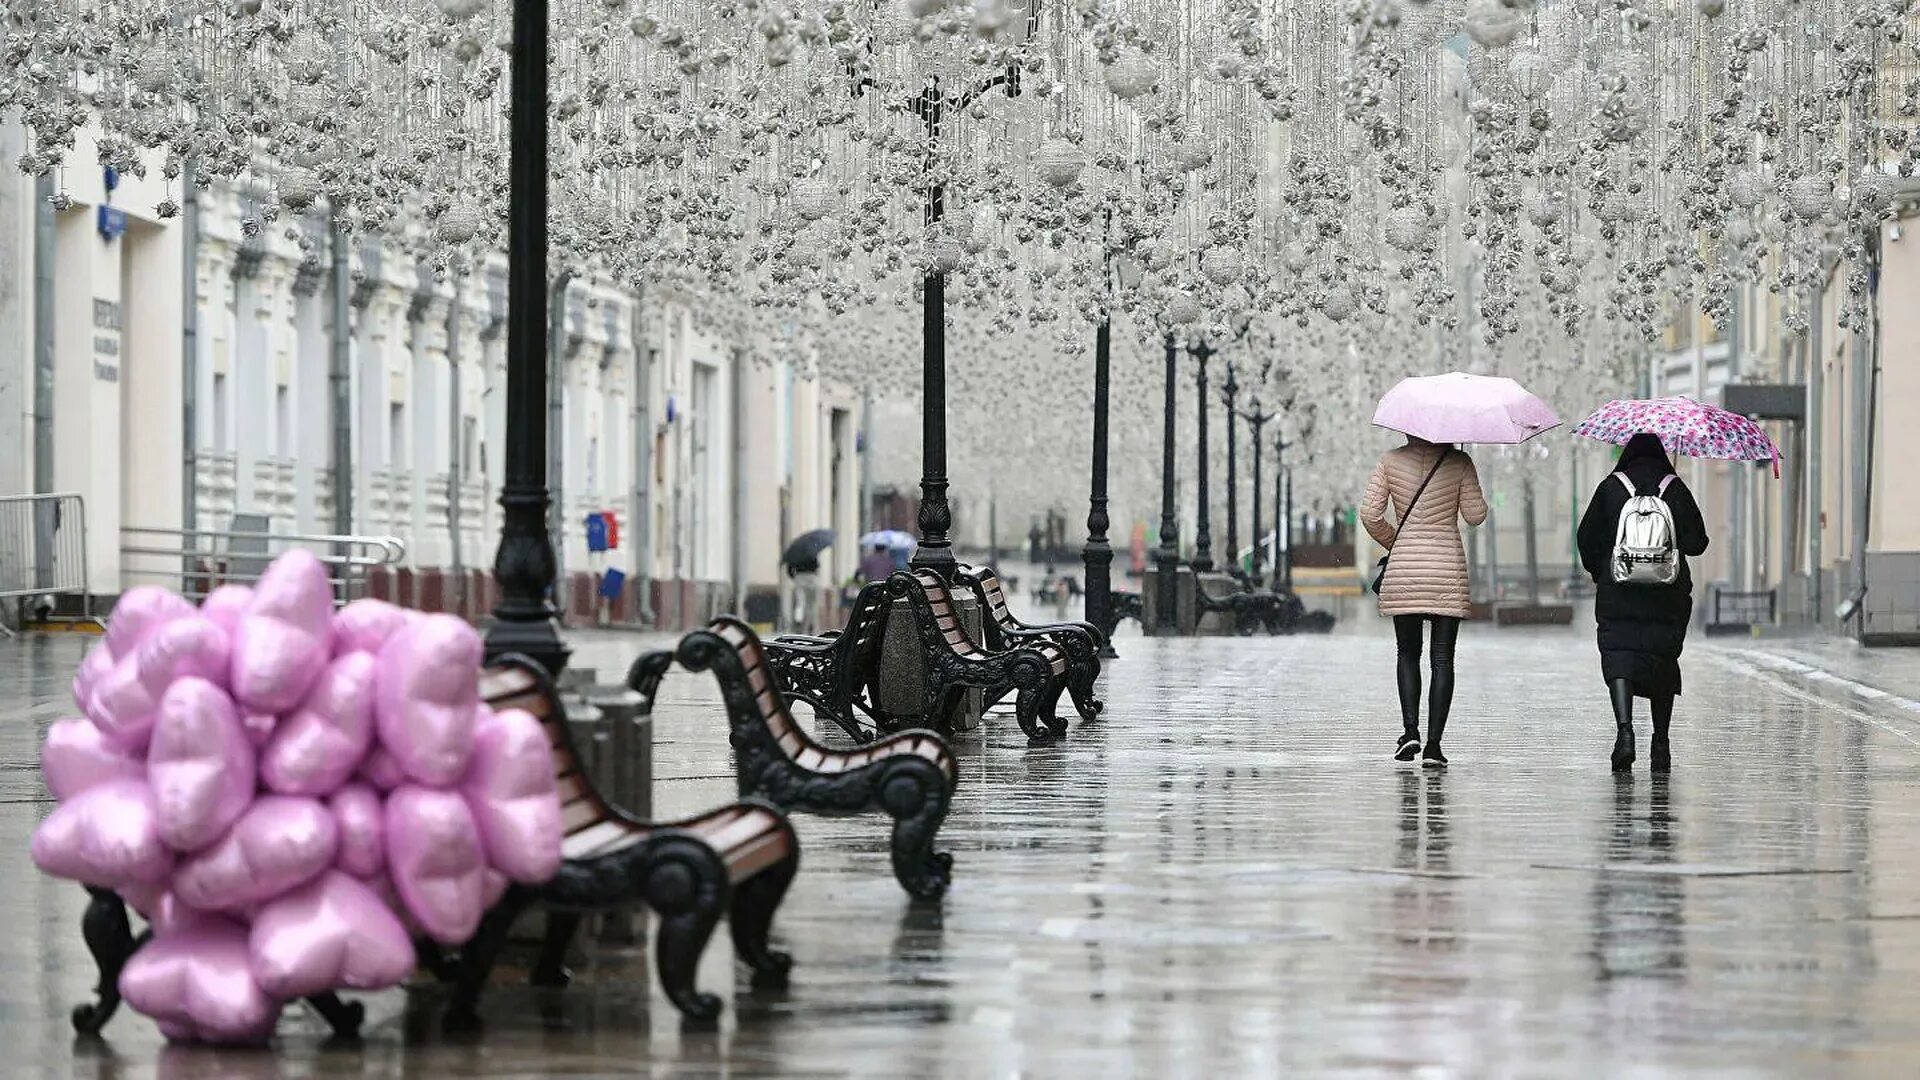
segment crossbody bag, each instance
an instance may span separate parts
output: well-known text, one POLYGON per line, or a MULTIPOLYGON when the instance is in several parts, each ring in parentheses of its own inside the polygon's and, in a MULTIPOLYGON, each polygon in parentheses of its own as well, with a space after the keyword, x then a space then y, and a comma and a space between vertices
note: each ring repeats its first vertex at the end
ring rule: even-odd
MULTIPOLYGON (((1401 516, 1394 533, 1393 542, 1397 543, 1398 535, 1410 518, 1426 488, 1451 451, 1443 450, 1401 516)), ((1379 597, 1387 569, 1392 546, 1390 543, 1388 553, 1380 556, 1369 587, 1379 597)))

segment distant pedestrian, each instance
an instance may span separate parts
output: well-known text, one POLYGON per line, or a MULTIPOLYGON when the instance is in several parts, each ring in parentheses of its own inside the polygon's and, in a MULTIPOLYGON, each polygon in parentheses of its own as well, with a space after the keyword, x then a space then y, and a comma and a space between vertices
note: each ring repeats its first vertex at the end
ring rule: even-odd
POLYGON ((871 544, 862 555, 858 567, 859 578, 868 583, 885 580, 896 568, 894 559, 884 544, 871 544))
POLYGON ((1359 514, 1362 525, 1390 553, 1377 586, 1380 613, 1393 618, 1397 644, 1397 686, 1404 725, 1393 756, 1401 762, 1421 757, 1424 766, 1443 767, 1448 763, 1441 746, 1453 696, 1455 647, 1461 621, 1469 615, 1471 602, 1467 562, 1458 522, 1479 526, 1489 514, 1471 457, 1449 444, 1435 444, 1409 435, 1406 444, 1385 453, 1368 481, 1359 514), (1431 680, 1426 741, 1423 749, 1419 726, 1423 624, 1431 625, 1431 680), (1391 527, 1386 520, 1390 501, 1400 524, 1391 527))
POLYGON ((1632 711, 1634 697, 1649 698, 1654 728, 1650 746, 1651 769, 1656 773, 1670 770, 1669 728, 1675 700, 1682 688, 1679 661, 1692 611, 1692 581, 1686 558, 1700 556, 1710 543, 1700 510, 1688 487, 1679 479, 1659 437, 1641 432, 1625 443, 1613 472, 1601 481, 1577 529, 1581 561, 1597 586, 1595 611, 1603 677, 1609 690, 1616 721, 1616 738, 1611 757, 1613 771, 1629 771, 1636 758, 1632 711))

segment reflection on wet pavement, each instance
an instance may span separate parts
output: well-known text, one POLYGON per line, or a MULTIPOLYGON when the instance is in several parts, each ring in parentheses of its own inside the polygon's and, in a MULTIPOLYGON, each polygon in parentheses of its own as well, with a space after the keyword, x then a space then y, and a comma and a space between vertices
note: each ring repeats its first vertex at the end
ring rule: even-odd
MULTIPOLYGON (((955 887, 940 907, 910 907, 889 873, 883 821, 799 817, 803 867, 775 927, 798 961, 790 989, 757 995, 736 977, 724 934, 709 948, 701 983, 729 1001, 718 1031, 687 1030, 652 982, 644 947, 589 947, 568 992, 533 991, 508 967, 482 1006, 491 1028, 478 1043, 440 1037, 437 986, 376 995, 362 1045, 329 1047, 319 1020, 293 1007, 271 1054, 166 1047, 149 1021, 123 1010, 100 1043, 75 1045, 66 1016, 95 978, 78 930, 83 891, 36 874, 26 856, 27 836, 49 807, 35 765, 39 736, 61 714, 82 643, 57 637, 0 645, 0 909, 7 917, 0 1016, 17 1076, 710 1075, 1278 1075, 1298 1071, 1585 1075, 1633 1071, 1909 1074, 1920 1034, 1920 753, 1901 735, 1722 666, 1696 661, 1674 726, 1675 774, 1616 781, 1605 766, 1613 728, 1586 632, 1464 634, 1447 772, 1394 764, 1391 637, 1370 632, 1284 639, 1124 640, 1103 686, 1109 712, 1056 746, 1032 750, 1007 719, 959 741, 963 786, 941 839, 956 858, 955 887)), ((671 816, 731 797, 726 731, 716 693, 700 678, 677 672, 666 685, 656 738, 656 813, 671 816)), ((575 662, 612 678, 642 645, 639 638, 581 639, 575 662)))

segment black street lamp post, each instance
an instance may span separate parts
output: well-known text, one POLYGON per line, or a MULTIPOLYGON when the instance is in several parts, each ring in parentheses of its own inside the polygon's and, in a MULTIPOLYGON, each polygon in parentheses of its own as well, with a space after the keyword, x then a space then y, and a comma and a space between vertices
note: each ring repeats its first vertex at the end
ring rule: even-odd
MULTIPOLYGON (((1251 429, 1250 445, 1252 454, 1252 550, 1251 579, 1256 586, 1262 582, 1265 565, 1265 548, 1261 538, 1262 504, 1261 436, 1266 423, 1274 418, 1274 414, 1261 411, 1259 400, 1257 396, 1251 399, 1252 407, 1245 417, 1251 429)), ((1276 492, 1275 509, 1280 508, 1276 492)))
POLYGON ((1208 399, 1207 361, 1215 352, 1204 340, 1188 347, 1188 353, 1196 359, 1198 457, 1197 462, 1197 515, 1194 553, 1190 563, 1196 573, 1204 573, 1212 570, 1214 565, 1211 548, 1208 472, 1208 399))
POLYGON ((1237 500, 1236 399, 1239 388, 1233 363, 1227 364, 1227 377, 1221 389, 1226 411, 1227 465, 1227 565, 1230 573, 1239 577, 1237 500))
POLYGON ((513 21, 510 134, 505 478, 501 495, 502 533, 493 568, 501 594, 486 643, 488 657, 520 652, 557 674, 566 664, 569 651, 560 638, 549 594, 557 571, 556 557, 546 525, 549 497, 546 463, 548 377, 547 332, 548 0, 515 0, 513 21))
POLYGON ((1162 473, 1162 507, 1155 561, 1158 589, 1156 622, 1158 629, 1177 629, 1177 588, 1176 573, 1180 555, 1175 500, 1175 417, 1177 386, 1176 377, 1178 345, 1174 331, 1168 330, 1165 335, 1165 368, 1162 473))
MULTIPOLYGON (((1110 630, 1112 550, 1107 533, 1110 524, 1108 512, 1108 430, 1110 355, 1110 318, 1103 313, 1095 332, 1094 417, 1089 509, 1087 520, 1088 537, 1082 552, 1085 579, 1084 612, 1086 620, 1106 634, 1110 630)), ((1116 656, 1109 636, 1102 652, 1106 657, 1116 656)))
POLYGON ((1278 514, 1275 533, 1275 546, 1276 584, 1280 589, 1291 592, 1293 586, 1292 563, 1292 498, 1291 471, 1285 465, 1285 451, 1291 445, 1282 432, 1276 435, 1275 497, 1278 514))

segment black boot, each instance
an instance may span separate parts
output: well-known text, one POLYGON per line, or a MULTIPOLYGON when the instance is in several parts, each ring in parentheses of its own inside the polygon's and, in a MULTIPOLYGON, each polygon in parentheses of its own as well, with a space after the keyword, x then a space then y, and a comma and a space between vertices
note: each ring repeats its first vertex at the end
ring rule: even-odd
POLYGON ((1633 688, 1629 680, 1614 680, 1610 686, 1612 703, 1616 721, 1616 738, 1611 757, 1612 770, 1617 773, 1630 771, 1636 759, 1632 709, 1633 688))
POLYGON ((1669 728, 1672 716, 1673 697, 1654 698, 1652 709, 1653 717, 1653 731, 1650 748, 1650 770, 1655 773, 1667 773, 1671 771, 1671 762, 1669 742, 1669 728))

